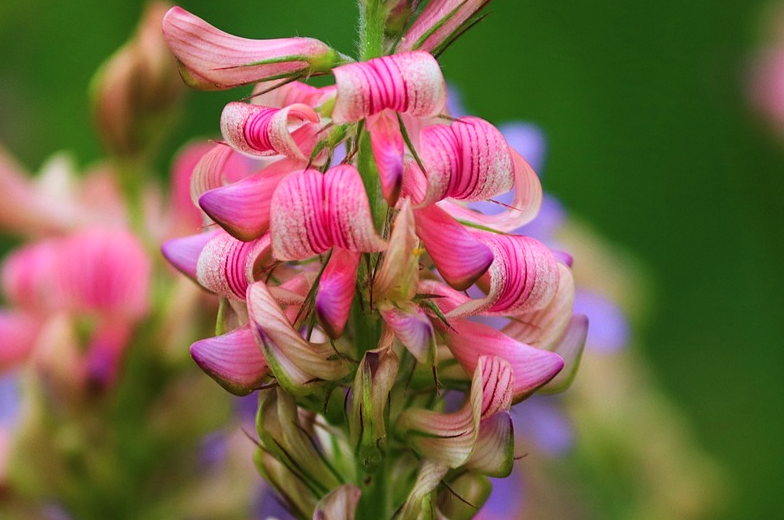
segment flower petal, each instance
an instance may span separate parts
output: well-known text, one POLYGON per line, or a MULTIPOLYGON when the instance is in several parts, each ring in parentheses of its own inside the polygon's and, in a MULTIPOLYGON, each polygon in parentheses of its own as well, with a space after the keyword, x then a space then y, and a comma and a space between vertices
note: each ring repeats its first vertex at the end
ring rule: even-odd
POLYGON ((201 195, 198 202, 205 213, 235 238, 245 241, 256 239, 267 231, 269 227, 272 195, 279 182, 301 163, 291 159, 283 159, 272 164, 255 174, 232 184, 210 190, 201 195))
POLYGON ((374 283, 373 294, 376 301, 388 300, 394 302, 410 301, 416 294, 419 277, 419 258, 422 252, 419 248, 419 239, 415 233, 415 227, 414 216, 409 199, 404 199, 401 203, 399 211, 394 221, 387 249, 381 258, 381 265, 375 277, 374 283))
POLYGON ((332 244, 351 251, 374 252, 386 249, 386 244, 376 233, 370 211, 370 207, 362 180, 356 168, 348 164, 343 164, 329 170, 324 177, 324 198, 326 222, 332 239, 332 244))
POLYGON ((374 158, 379 172, 382 194, 390 207, 395 207, 402 187, 404 159, 404 141, 397 121, 388 109, 375 116, 370 117, 367 124, 374 158))
POLYGON ((386 323, 400 342, 412 353, 419 363, 425 366, 432 367, 435 361, 436 349, 435 333, 432 323, 423 310, 414 304, 409 303, 400 308, 389 305, 379 307, 379 312, 386 323))
POLYGON ((266 40, 253 40, 230 35, 212 26, 203 20, 179 7, 174 7, 168 11, 163 20, 163 32, 169 46, 180 64, 180 72, 184 80, 189 86, 207 90, 226 89, 251 83, 301 75, 309 75, 326 72, 341 61, 340 55, 325 44, 312 38, 290 38, 266 40))
POLYGON ((333 490, 322 498, 316 506, 312 520, 354 520, 357 506, 361 495, 361 490, 356 486, 352 484, 345 484, 333 490))
POLYGON ((481 421, 479 432, 472 455, 466 464, 466 468, 492 477, 506 477, 511 473, 514 462, 514 438, 512 417, 508 411, 503 411, 481 421))
POLYGON ((397 48, 397 52, 416 50, 431 52, 436 51, 454 35, 459 33, 463 26, 482 8, 491 0, 431 0, 405 34, 397 48))
POLYGON ((249 326, 245 326, 220 336, 208 338, 195 342, 190 348, 191 355, 200 368, 228 391, 236 395, 246 395, 257 389, 268 372, 267 364, 254 338, 249 326))
POLYGON ((245 298, 248 286, 256 279, 257 272, 265 265, 271 262, 270 253, 270 235, 265 235, 251 242, 242 242, 223 232, 219 232, 206 244, 199 257, 196 270, 198 283, 207 289, 221 296, 240 300, 245 298))
POLYGON ((554 393, 563 391, 567 389, 575 377, 585 345, 588 331, 588 319, 585 315, 577 314, 572 317, 566 330, 560 340, 558 344, 553 347, 552 351, 556 353, 563 358, 565 365, 563 370, 547 384, 543 387, 543 391, 554 393))
POLYGON ((213 144, 211 149, 204 154, 194 167, 190 179, 190 189, 191 199, 194 205, 198 206, 201 195, 206 192, 224 185, 224 173, 228 163, 235 153, 232 148, 221 143, 213 144))
POLYGON ((460 290, 468 289, 494 262, 492 250, 480 241, 460 224, 435 205, 415 210, 417 236, 422 240, 424 246, 443 278, 454 288, 460 290))
POLYGON ((410 114, 416 117, 423 117, 437 115, 446 107, 446 85, 438 63, 432 55, 424 52, 412 52, 372 59, 368 61, 348 64, 337 67, 332 71, 336 78, 337 95, 332 117, 334 124, 341 124, 358 121, 387 109, 410 114))
POLYGON ((335 339, 341 336, 350 312, 356 285, 360 260, 360 253, 348 251, 341 248, 334 248, 327 264, 320 278, 315 301, 316 312, 324 330, 330 338, 335 339))
POLYGON ((314 108, 318 107, 330 100, 334 100, 336 93, 336 87, 333 85, 319 88, 297 81, 292 81, 271 90, 268 83, 257 84, 251 96, 251 102, 256 105, 271 107, 280 108, 297 103, 303 103, 314 108))
POLYGON ((197 281, 197 268, 200 255, 207 243, 217 236, 222 231, 216 230, 210 232, 167 240, 161 247, 161 251, 166 260, 179 271, 195 281, 197 281))
POLYGON ((272 197, 271 208, 270 232, 272 239, 273 254, 276 259, 284 261, 305 259, 323 253, 334 245, 329 230, 325 229, 324 186, 324 176, 319 171, 310 169, 291 174, 280 182, 272 197))

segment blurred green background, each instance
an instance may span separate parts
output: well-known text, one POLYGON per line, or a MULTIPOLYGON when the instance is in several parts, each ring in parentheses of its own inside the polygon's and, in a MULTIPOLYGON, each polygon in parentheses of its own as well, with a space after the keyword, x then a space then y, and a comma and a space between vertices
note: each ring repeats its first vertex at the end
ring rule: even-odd
MULTIPOLYGON (((784 482, 784 293, 782 225, 784 221, 784 148, 751 114, 742 94, 749 55, 758 43, 758 31, 765 2, 749 0, 554 2, 539 0, 497 0, 490 5, 490 16, 445 53, 441 61, 447 79, 459 86, 470 111, 496 123, 522 118, 541 125, 550 142, 544 186, 611 240, 644 263, 652 289, 649 319, 636 334, 665 390, 690 419, 702 444, 727 467, 734 499, 720 518, 745 520, 784 518, 781 487, 784 482)), ((87 86, 93 72, 131 33, 144 3, 138 0, 3 0, 0 4, 0 141, 33 171, 53 152, 72 149, 81 165, 99 158, 101 151, 90 124, 87 86)), ((350 53, 354 48, 355 2, 351 0, 262 0, 254 2, 191 0, 180 4, 226 31, 250 37, 314 36, 350 53)), ((186 139, 195 135, 215 136, 222 105, 243 93, 193 93, 167 156, 186 139)))

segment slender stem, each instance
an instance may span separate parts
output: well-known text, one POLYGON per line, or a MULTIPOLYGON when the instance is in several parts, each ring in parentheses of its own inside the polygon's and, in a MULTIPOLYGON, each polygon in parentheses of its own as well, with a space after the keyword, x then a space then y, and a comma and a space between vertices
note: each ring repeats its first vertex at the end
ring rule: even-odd
POLYGON ((366 61, 383 55, 384 51, 384 32, 388 11, 382 0, 359 0, 359 7, 360 14, 359 27, 359 57, 361 61, 366 61))

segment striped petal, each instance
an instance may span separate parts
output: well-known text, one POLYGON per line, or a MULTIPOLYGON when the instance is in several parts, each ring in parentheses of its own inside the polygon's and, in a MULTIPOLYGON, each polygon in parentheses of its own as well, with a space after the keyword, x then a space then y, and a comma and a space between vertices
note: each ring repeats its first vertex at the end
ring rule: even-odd
POLYGON ((298 396, 306 395, 312 392, 311 384, 320 380, 334 381, 342 379, 349 373, 350 368, 344 359, 336 357, 336 353, 329 344, 317 344, 306 341, 294 330, 276 301, 263 281, 258 281, 250 286, 247 293, 248 311, 253 333, 275 378, 283 389, 290 394, 298 396))
POLYGON ((225 107, 221 116, 221 132, 225 140, 235 149, 248 155, 262 157, 279 154, 306 161, 314 143, 307 144, 316 133, 315 124, 319 122, 319 117, 311 107, 300 103, 281 108, 273 108, 239 102, 230 102, 225 107), (301 132, 309 126, 313 128, 309 132, 301 132), (291 133, 298 128, 297 138, 291 133))
POLYGON ((296 172, 282 180, 273 194, 271 203, 272 209, 270 223, 273 253, 276 259, 284 261, 305 259, 325 252, 333 245, 329 233, 324 224, 324 183, 323 174, 316 170, 307 170, 296 172))
POLYGON ((298 103, 303 103, 314 108, 319 107, 328 101, 334 100, 336 93, 336 87, 332 85, 320 88, 316 87, 297 81, 293 81, 271 90, 268 84, 258 84, 254 89, 251 99, 252 104, 270 107, 281 108, 298 103))
POLYGON ((416 117, 424 117, 436 115, 444 110, 446 103, 446 85, 438 63, 432 55, 422 52, 413 52, 377 58, 365 62, 353 63, 337 67, 332 71, 336 78, 337 95, 332 117, 334 124, 354 122, 388 109, 409 114, 416 117))
POLYGON ((469 24, 472 17, 491 0, 431 0, 407 31, 397 48, 398 52, 417 50, 432 52, 437 52, 455 36, 460 34, 465 25, 469 24))
POLYGON ((388 109, 368 119, 368 127, 373 155, 378 169, 382 193, 389 206, 394 207, 401 192, 403 176, 404 156, 404 141, 397 120, 388 109))
POLYGON ((339 248, 334 248, 329 260, 320 278, 315 301, 315 310, 324 330, 330 338, 335 339, 341 336, 350 312, 356 285, 360 260, 360 254, 339 248))
POLYGON ((199 257, 196 271, 198 283, 207 289, 221 296, 240 300, 245 298, 248 286, 255 280, 258 273, 271 259, 269 254, 270 242, 269 234, 250 242, 240 241, 223 232, 219 232, 206 244, 199 257))
POLYGON ((454 288, 460 290, 468 289, 494 262, 492 249, 484 244, 445 212, 436 206, 429 206, 415 211, 417 234, 441 275, 454 288))
POLYGON ((414 304, 408 303, 400 308, 389 305, 379 306, 379 312, 387 325, 402 344, 412 353, 419 363, 428 366, 433 366, 437 349, 434 329, 430 320, 423 310, 414 304))
POLYGON ((324 177, 324 187, 327 224, 334 245, 353 251, 372 252, 380 251, 386 249, 386 243, 376 234, 364 185, 357 169, 350 164, 343 164, 329 170, 324 177))
POLYGON ((302 163, 291 159, 283 159, 272 164, 255 174, 235 183, 213 189, 202 194, 198 202, 204 212, 230 234, 239 240, 250 241, 259 237, 267 231, 269 227, 272 195, 279 182, 302 163))
POLYGON ((219 30, 201 19, 179 7, 174 7, 168 11, 163 20, 163 32, 169 46, 180 64, 180 72, 185 82, 192 87, 207 90, 217 90, 231 88, 247 84, 295 76, 327 72, 342 60, 338 53, 322 42, 309 38, 290 38, 266 40, 254 40, 234 36, 219 30))
POLYGON ((559 282, 559 265, 551 251, 541 243, 528 237, 516 235, 501 235, 485 232, 477 232, 472 234, 492 250, 494 260, 488 271, 490 286, 486 297, 471 300, 452 311, 448 317, 462 317, 479 313, 499 315, 510 315, 538 310, 550 303, 556 294, 559 282))
POLYGON ((442 201, 438 204, 456 219, 503 232, 512 232, 533 220, 539 212, 542 204, 543 196, 541 184, 535 172, 523 157, 515 151, 510 149, 514 165, 514 198, 504 211, 491 215, 485 214, 447 200, 442 201))
POLYGON ((514 374, 513 402, 519 402, 549 381, 564 367, 564 360, 556 354, 535 348, 515 340, 489 326, 464 320, 450 320, 451 328, 443 331, 447 345, 455 358, 467 372, 472 373, 478 365, 481 356, 491 355, 500 357, 508 361, 514 374))
POLYGON ((225 389, 235 395, 246 395, 257 389, 268 372, 268 368, 265 360, 253 337, 250 327, 246 326, 220 336, 208 338, 195 342, 190 348, 191 355, 200 368, 225 389))

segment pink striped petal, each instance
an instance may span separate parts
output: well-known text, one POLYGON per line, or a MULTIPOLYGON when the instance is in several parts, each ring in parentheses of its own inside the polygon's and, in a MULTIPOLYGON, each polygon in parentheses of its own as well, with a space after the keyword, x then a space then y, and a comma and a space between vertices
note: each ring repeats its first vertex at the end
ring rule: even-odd
POLYGON ((269 234, 250 242, 240 241, 221 231, 213 237, 204 247, 199 257, 196 270, 198 283, 207 289, 223 297, 238 299, 244 299, 248 287, 255 279, 257 274, 267 264, 272 261, 269 254, 270 242, 269 234))
POLYGON ((339 248, 334 248, 327 264, 320 278, 315 301, 316 312, 324 330, 330 338, 336 339, 341 336, 350 312, 357 280, 360 254, 339 248))
POLYGON ((470 299, 464 292, 458 291, 443 282, 434 280, 421 280, 416 293, 423 295, 428 295, 443 314, 447 314, 457 307, 470 299))
POLYGON ((512 321, 501 331, 518 341, 543 349, 553 351, 557 343, 564 333, 571 320, 575 293, 574 280, 570 269, 563 264, 559 262, 559 278, 557 291, 551 302, 545 307, 536 311, 521 313, 512 317, 512 321))
POLYGON ((195 281, 197 280, 197 268, 199 257, 205 246, 214 238, 221 233, 218 229, 210 232, 173 239, 166 241, 161 247, 161 251, 166 260, 179 271, 195 281))
POLYGON ((174 7, 168 11, 163 20, 163 32, 169 46, 180 64, 180 72, 185 82, 191 87, 208 90, 225 89, 247 84, 288 77, 328 72, 335 65, 341 62, 341 56, 325 44, 312 38, 291 38, 267 40, 255 40, 238 37, 223 32, 190 13, 179 7, 174 7))
POLYGON ((510 149, 512 158, 514 162, 514 199, 506 210, 494 215, 486 215, 447 200, 442 201, 438 204, 451 215, 457 219, 503 232, 511 232, 533 220, 538 213, 542 203, 542 188, 538 177, 527 161, 515 151, 510 149))
POLYGON ((224 185, 225 178, 224 175, 228 164, 235 152, 231 147, 221 143, 213 144, 211 149, 202 156, 193 169, 190 179, 190 189, 191 199, 194 205, 198 207, 199 199, 202 194, 208 191, 224 185))
POLYGON ((41 325, 37 320, 27 313, 1 310, 0 308, 0 372, 16 367, 28 359, 34 347, 41 325))
POLYGON ((283 261, 304 259, 323 253, 333 245, 329 230, 325 228, 324 205, 324 176, 318 170, 306 170, 294 173, 282 180, 273 194, 271 205, 270 233, 272 237, 272 247, 275 258, 283 261))
POLYGON ((313 125, 319 122, 319 117, 311 107, 300 103, 281 108, 271 108, 239 102, 231 102, 226 105, 221 116, 221 132, 224 138, 233 148, 248 155, 261 157, 279 154, 305 161, 311 150, 303 150, 308 136, 313 137, 315 131, 306 134, 297 141, 292 134, 293 130, 302 126, 313 125))
POLYGON ((404 161, 404 141, 397 121, 390 111, 386 110, 368 119, 368 127, 373 155, 379 172, 382 193, 390 208, 395 206, 401 191, 404 161))
POLYGON ((412 353, 419 363, 428 366, 432 366, 435 360, 436 348, 435 332, 431 321, 422 309, 411 303, 400 308, 389 305, 379 306, 379 312, 387 325, 392 331, 397 339, 412 353))
POLYGON ((444 110, 446 102, 446 85, 438 63, 432 55, 422 52, 413 52, 377 58, 365 62, 353 63, 337 67, 332 71, 336 78, 337 94, 332 120, 336 124, 354 122, 388 109, 409 114, 416 117, 435 116, 444 110))
POLYGON ((311 384, 320 380, 334 381, 342 379, 349 373, 350 368, 344 359, 336 357, 335 352, 329 344, 316 344, 306 341, 294 330, 264 282, 259 280, 249 287, 247 295, 248 311, 252 329, 257 342, 262 347, 262 351, 272 373, 282 388, 292 395, 301 396, 312 392, 311 384))
POLYGON ((272 195, 279 182, 302 163, 291 159, 284 159, 274 163, 255 174, 232 184, 207 191, 199 199, 199 204, 205 213, 235 238, 245 241, 251 241, 263 235, 269 228, 272 195))
POLYGON ((376 234, 364 185, 357 169, 353 165, 343 164, 329 170, 324 177, 325 208, 326 224, 331 235, 333 244, 352 251, 374 252, 386 249, 386 243, 376 234))
POLYGON ((517 341, 489 326, 464 320, 451 320, 451 328, 443 331, 449 349, 463 368, 471 374, 478 365, 481 356, 497 356, 509 362, 514 375, 513 402, 519 402, 549 381, 564 367, 564 360, 556 354, 535 348, 517 341))
POLYGON ((298 103, 303 103, 314 108, 319 107, 328 101, 334 100, 336 93, 336 87, 333 85, 319 88, 297 81, 293 81, 285 84, 277 88, 270 90, 270 85, 265 83, 256 85, 251 96, 251 102, 256 105, 278 108, 281 108, 298 103))
POLYGON ((387 249, 381 258, 381 265, 375 277, 374 283, 373 294, 376 301, 388 300, 392 302, 400 302, 412 300, 416 294, 419 277, 419 258, 422 252, 419 248, 419 239, 415 233, 415 227, 414 216, 409 199, 405 199, 400 203, 400 208, 394 222, 387 249))
POLYGON ((460 32, 461 28, 481 9, 491 0, 431 0, 404 35, 396 50, 400 52, 416 50, 431 52, 437 51, 454 35, 460 32))
POLYGON ((435 206, 429 206, 415 211, 417 234, 441 275, 454 288, 460 290, 468 289, 494 262, 492 250, 480 241, 460 224, 439 208, 435 206))
POLYGON ((220 336, 208 338, 195 342, 190 348, 191 355, 200 368, 211 377, 226 390, 236 395, 246 395, 258 389, 268 372, 267 364, 248 325, 220 336))
POLYGON ((474 299, 453 310, 447 317, 462 317, 479 313, 499 315, 510 315, 539 310, 551 302, 557 291, 559 280, 559 265, 549 248, 532 238, 518 235, 501 235, 485 232, 476 232, 472 234, 491 249, 494 259, 488 271, 490 285, 488 293, 484 298, 474 299))

